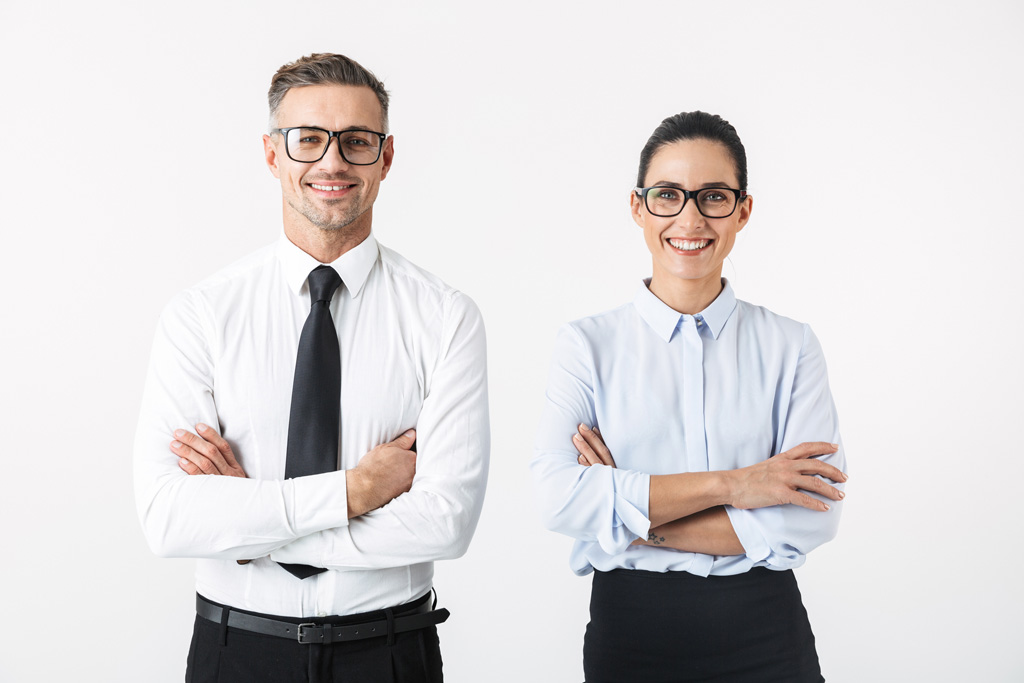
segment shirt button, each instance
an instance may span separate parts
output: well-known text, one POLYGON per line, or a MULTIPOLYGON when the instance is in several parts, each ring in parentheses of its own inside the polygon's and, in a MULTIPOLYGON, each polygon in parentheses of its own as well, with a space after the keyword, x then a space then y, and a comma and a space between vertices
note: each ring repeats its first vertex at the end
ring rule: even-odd
POLYGON ((317 617, 325 617, 327 616, 326 612, 320 611, 319 610, 316 614, 317 617))

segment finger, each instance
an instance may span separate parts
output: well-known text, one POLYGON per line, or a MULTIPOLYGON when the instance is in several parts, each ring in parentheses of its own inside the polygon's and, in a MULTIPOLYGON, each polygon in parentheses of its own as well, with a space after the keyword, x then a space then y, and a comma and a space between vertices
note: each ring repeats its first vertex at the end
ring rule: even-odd
POLYGON ((794 492, 794 494, 789 502, 796 505, 815 511, 827 511, 831 508, 828 504, 804 493, 798 492, 794 492))
POLYGON ((196 428, 201 437, 213 445, 222 455, 227 463, 233 467, 240 467, 228 442, 212 428, 202 423, 197 423, 196 428))
POLYGON ((170 445, 172 452, 179 456, 179 466, 190 474, 218 474, 217 468, 210 460, 187 445, 179 441, 173 441, 170 445), (183 460, 190 463, 193 469, 189 469, 180 462, 183 460))
POLYGON ((180 429, 174 431, 175 437, 194 451, 199 453, 212 463, 217 471, 207 473, 224 474, 230 474, 230 469, 221 452, 214 445, 203 438, 186 430, 180 429))
POLYGON ((416 433, 414 429, 410 429, 392 441, 391 445, 395 446, 404 450, 409 450, 412 446, 416 439, 416 433))
POLYGON ((838 449, 838 445, 827 442, 804 442, 774 457, 782 457, 786 459, 803 459, 818 455, 826 455, 834 453, 838 449))
POLYGON ((601 460, 587 442, 578 434, 574 434, 572 438, 573 444, 577 449, 582 457, 587 461, 586 464, 589 465, 603 464, 601 460))
POLYGON ((819 460, 810 459, 799 462, 801 474, 814 474, 822 476, 836 482, 844 483, 848 480, 848 476, 838 468, 828 463, 823 462, 819 460))
POLYGON ((182 457, 178 460, 179 468, 181 469, 187 474, 191 475, 204 474, 199 468, 187 459, 182 457))
POLYGON ((804 477, 802 481, 798 485, 800 489, 814 492, 836 501, 841 500, 845 498, 845 493, 830 485, 823 480, 816 477, 804 477))
POLYGON ((577 457, 578 464, 585 466, 590 466, 590 464, 588 460, 581 454, 577 457))
POLYGON ((614 460, 612 455, 600 436, 596 431, 591 429, 585 424, 581 424, 578 428, 579 433, 598 456, 603 464, 614 467, 614 460))

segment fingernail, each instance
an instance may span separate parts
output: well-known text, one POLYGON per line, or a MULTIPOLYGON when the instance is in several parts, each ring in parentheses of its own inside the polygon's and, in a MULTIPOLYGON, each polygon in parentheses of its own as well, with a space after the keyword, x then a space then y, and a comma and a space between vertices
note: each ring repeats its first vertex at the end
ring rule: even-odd
POLYGON ((171 447, 176 449, 181 447, 183 445, 178 441, 176 440, 171 442, 171 447))
POLYGON ((831 444, 831 445, 833 449, 838 449, 838 444, 834 443, 831 444))
POLYGON ((839 497, 840 499, 844 499, 845 497, 845 493, 841 491, 839 493, 839 497))
POLYGON ((415 434, 415 430, 414 429, 410 429, 406 431, 403 436, 411 436, 415 434))
POLYGON ((184 430, 180 429, 178 429, 174 431, 174 436, 178 438, 182 438, 185 434, 184 430))
POLYGON ((590 428, 585 424, 581 424, 580 427, 583 431, 590 431, 590 428))
POLYGON ((830 506, 827 504, 825 504, 825 511, 826 511, 830 510, 830 506))
POLYGON ((196 426, 199 431, 205 431, 209 428, 204 424, 199 422, 196 426))
POLYGON ((186 465, 188 462, 188 460, 184 458, 180 458, 179 463, 181 465, 186 465))
POLYGON ((582 438, 579 434, 575 434, 571 437, 574 441, 578 440, 582 440, 582 438))

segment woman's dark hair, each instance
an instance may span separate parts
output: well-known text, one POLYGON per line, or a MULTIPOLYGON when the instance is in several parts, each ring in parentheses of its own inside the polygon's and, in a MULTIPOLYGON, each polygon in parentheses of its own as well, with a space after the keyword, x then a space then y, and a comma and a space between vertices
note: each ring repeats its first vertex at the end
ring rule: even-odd
POLYGON ((747 168, 745 150, 736 130, 730 123, 717 115, 699 111, 680 113, 665 119, 652 134, 641 152, 637 186, 642 188, 651 161, 656 152, 662 147, 681 140, 704 139, 720 143, 726 147, 734 162, 740 190, 747 190, 747 168))

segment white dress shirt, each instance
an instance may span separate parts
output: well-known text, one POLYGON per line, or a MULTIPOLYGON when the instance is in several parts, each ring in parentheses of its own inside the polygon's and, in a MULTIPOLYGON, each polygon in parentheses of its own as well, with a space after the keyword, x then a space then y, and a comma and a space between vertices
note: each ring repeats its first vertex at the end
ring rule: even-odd
POLYGON ((434 560, 458 557, 465 552, 479 517, 488 469, 489 437, 484 327, 477 306, 467 297, 383 246, 371 236, 331 264, 343 280, 330 305, 341 349, 341 428, 339 471, 284 481, 290 402, 299 337, 310 308, 307 276, 319 263, 284 237, 177 296, 164 310, 156 333, 135 444, 135 487, 138 510, 148 543, 159 556, 197 558, 197 591, 206 598, 243 609, 291 617, 357 613, 406 603, 426 593, 431 586, 434 560), (411 489, 383 507, 349 521, 347 515, 346 474, 371 448, 394 439, 410 428, 417 429, 417 472, 411 489), (168 446, 177 427, 193 430, 198 421, 215 427, 229 441, 248 479, 184 474, 168 446), (330 570, 301 581, 278 566, 278 561, 325 567, 330 570), (237 559, 255 560, 240 566, 237 559))
POLYGON ((576 539, 569 563, 576 574, 627 568, 655 571, 686 571, 700 576, 739 574, 759 565, 780 571, 801 565, 809 551, 835 536, 842 504, 828 500, 831 511, 818 513, 792 504, 749 510, 725 507, 745 555, 713 556, 661 547, 629 545, 649 533, 649 488, 651 475, 736 469, 751 465, 809 440, 841 444, 838 452, 820 459, 847 470, 821 347, 808 326, 737 299, 726 280, 721 293, 700 315, 680 315, 642 285, 631 304, 565 325, 558 335, 532 469, 546 526, 576 539), (618 467, 580 466, 571 438, 580 423, 598 427, 618 467))

